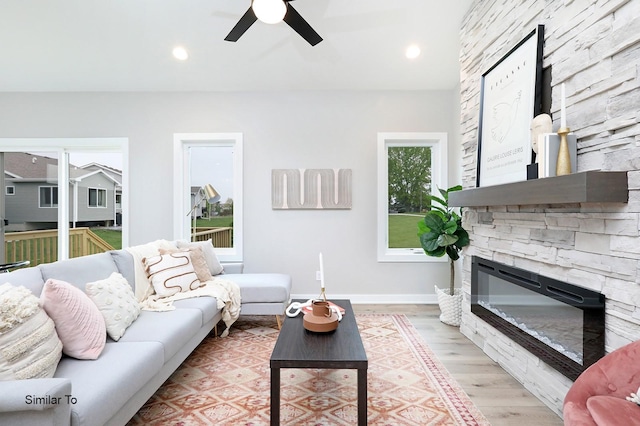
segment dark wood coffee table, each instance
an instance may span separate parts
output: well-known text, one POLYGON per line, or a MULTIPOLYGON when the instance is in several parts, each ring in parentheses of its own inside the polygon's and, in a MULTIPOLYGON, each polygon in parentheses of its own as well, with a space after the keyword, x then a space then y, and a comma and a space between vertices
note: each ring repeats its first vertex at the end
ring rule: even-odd
POLYGON ((271 401, 270 422, 272 426, 279 425, 280 419, 280 368, 287 368, 353 369, 357 369, 358 425, 362 426, 367 424, 367 375, 368 361, 359 332, 350 300, 330 300, 345 309, 345 314, 337 329, 333 332, 327 333, 315 333, 305 330, 303 326, 303 313, 294 318, 286 317, 270 359, 271 377, 271 401))

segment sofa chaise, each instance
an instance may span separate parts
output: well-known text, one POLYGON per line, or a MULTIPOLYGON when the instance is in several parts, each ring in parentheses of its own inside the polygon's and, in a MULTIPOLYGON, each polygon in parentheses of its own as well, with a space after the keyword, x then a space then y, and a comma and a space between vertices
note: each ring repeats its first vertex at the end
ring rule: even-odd
MULTIPOLYGON (((223 317, 214 297, 198 297, 175 301, 173 310, 158 312, 142 310, 117 342, 108 337, 100 355, 94 360, 77 359, 63 355, 52 378, 0 381, 0 425, 125 425, 163 383, 214 328, 223 317)), ((135 286, 134 257, 126 250, 116 250, 18 270, 0 275, 0 285, 7 282, 15 286, 23 286, 39 297, 48 279, 63 280, 84 291, 86 283, 104 279, 115 273, 121 274, 131 286, 135 286)), ((287 274, 242 274, 243 264, 224 264, 224 278, 237 283, 242 297, 241 314, 262 315, 282 315, 290 299, 291 279, 287 274)))

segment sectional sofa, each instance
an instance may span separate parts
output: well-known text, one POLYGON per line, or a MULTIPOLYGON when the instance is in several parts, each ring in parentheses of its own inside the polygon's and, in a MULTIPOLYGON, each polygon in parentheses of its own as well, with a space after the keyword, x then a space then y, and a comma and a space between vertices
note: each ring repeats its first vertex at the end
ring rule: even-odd
MULTIPOLYGON (((95 360, 79 359, 63 355, 56 368, 53 377, 0 381, 0 425, 125 425, 145 403, 221 320, 222 312, 214 297, 197 297, 175 301, 173 310, 158 312, 142 310, 117 341, 107 337, 100 355, 95 360)), ((136 275, 133 255, 128 250, 118 250, 17 270, 0 276, 0 285, 7 282, 14 286, 23 286, 39 297, 49 279, 67 282, 84 292, 86 284, 106 279, 115 273, 121 275, 135 291, 136 275)), ((242 274, 243 264, 225 264, 223 277, 238 284, 242 300, 241 314, 282 315, 289 300, 292 280, 285 274, 242 274)), ((3 355, 0 347, 0 362, 3 355)))

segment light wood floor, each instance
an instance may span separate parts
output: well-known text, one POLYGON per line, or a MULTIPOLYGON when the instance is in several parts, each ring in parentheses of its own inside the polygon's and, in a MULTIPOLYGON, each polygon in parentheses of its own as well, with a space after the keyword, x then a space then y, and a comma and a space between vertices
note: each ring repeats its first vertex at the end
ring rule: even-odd
POLYGON ((497 426, 507 425, 528 426, 564 425, 562 419, 541 402, 462 334, 457 327, 448 326, 439 321, 439 308, 435 305, 357 305, 353 305, 355 313, 392 313, 405 314, 432 350, 492 425, 497 426))

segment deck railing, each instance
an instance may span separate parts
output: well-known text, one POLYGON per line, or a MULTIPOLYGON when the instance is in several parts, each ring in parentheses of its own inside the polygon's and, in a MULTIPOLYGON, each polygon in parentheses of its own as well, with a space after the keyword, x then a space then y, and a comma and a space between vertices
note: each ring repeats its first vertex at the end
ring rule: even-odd
POLYGON ((232 239, 233 231, 233 227, 222 227, 212 228, 198 227, 192 235, 192 241, 206 241, 211 239, 214 247, 219 248, 228 248, 233 247, 233 243, 232 239))
MULTIPOLYGON (((57 260, 58 243, 58 231, 54 229, 50 230, 42 230, 5 233, 5 263, 10 263, 25 260, 30 260, 30 266, 34 266, 40 264, 53 262, 57 260)), ((111 246, 88 228, 87 227, 69 229, 70 258, 114 250, 111 246)))

